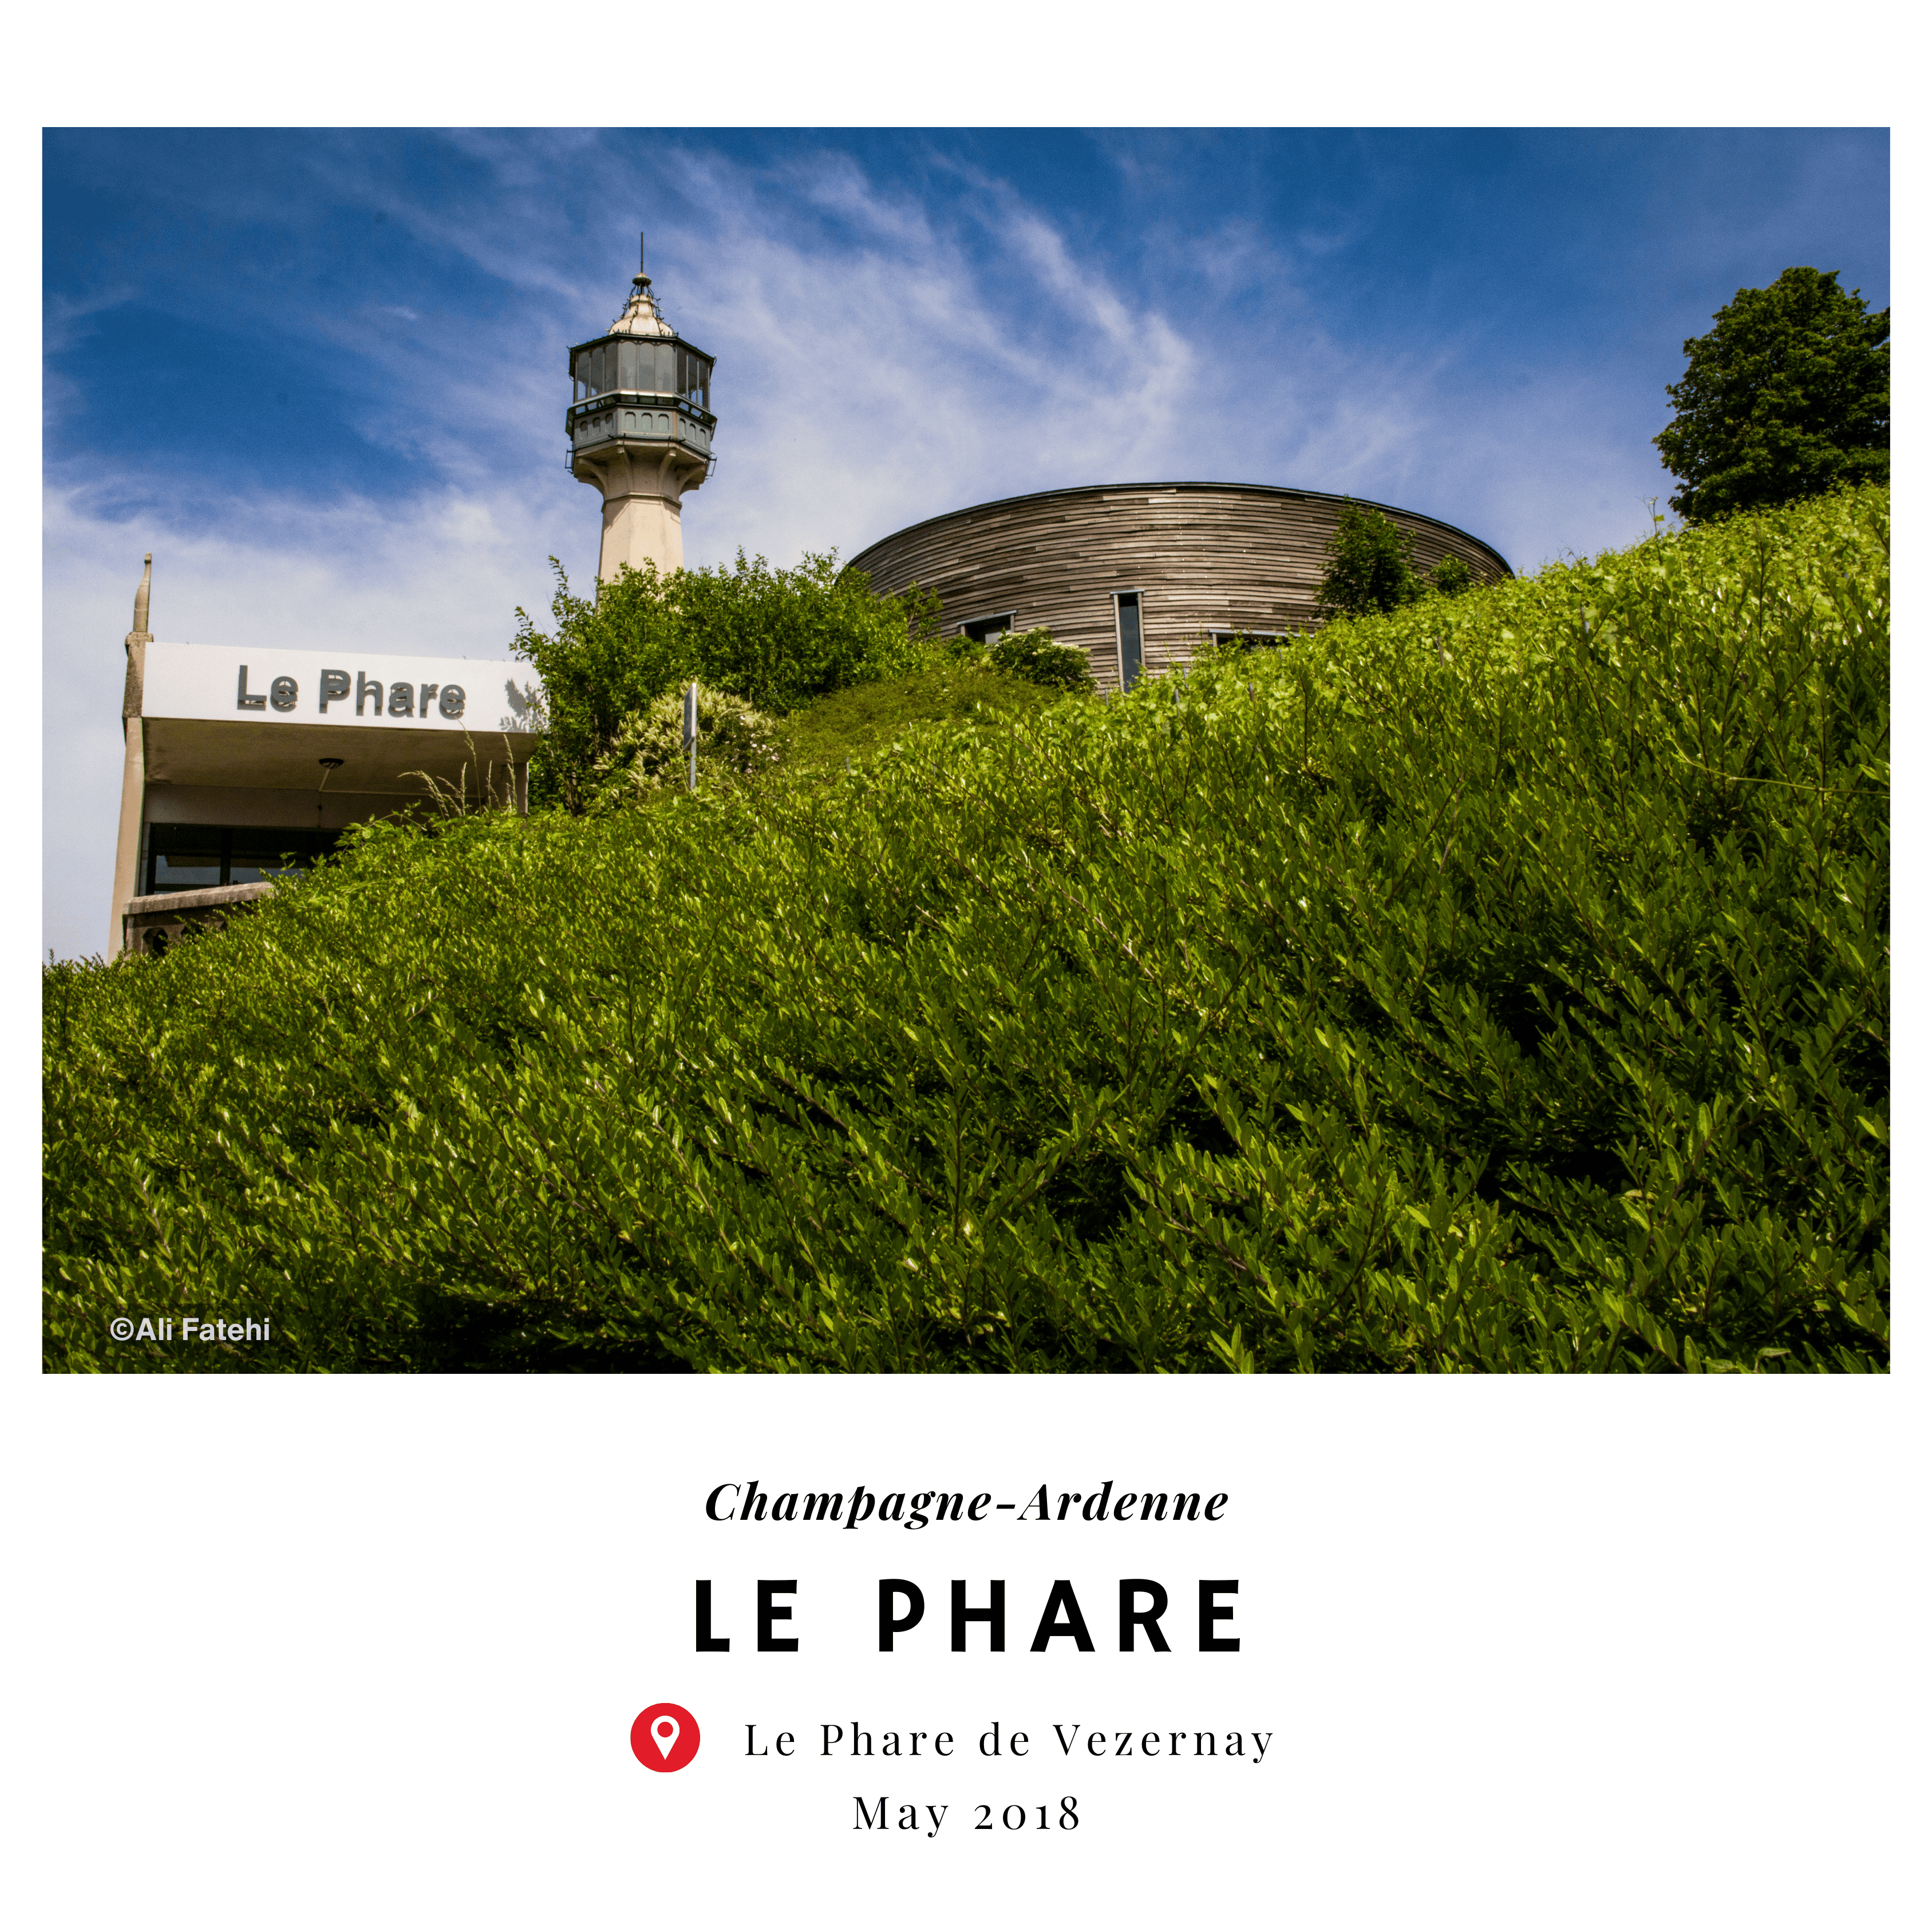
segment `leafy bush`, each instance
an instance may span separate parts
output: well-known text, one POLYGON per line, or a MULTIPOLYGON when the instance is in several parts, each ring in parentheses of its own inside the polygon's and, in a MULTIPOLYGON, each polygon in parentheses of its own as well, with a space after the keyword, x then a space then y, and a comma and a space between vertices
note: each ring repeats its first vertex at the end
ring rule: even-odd
POLYGON ((1072 692, 1091 692, 1096 688, 1084 650, 1056 644, 1048 628, 1036 628, 1024 633, 1008 633, 992 643, 988 649, 988 661, 997 668, 1035 685, 1072 692))
POLYGON ((1414 571, 1410 540, 1400 527, 1377 509, 1345 500, 1338 512, 1336 525, 1327 548, 1324 572, 1317 595, 1317 614, 1325 618, 1388 614, 1418 599, 1428 588, 1414 571))
POLYGON ((248 920, 154 961, 58 968, 46 980, 46 1360, 58 1370, 691 1366, 702 1370, 1882 1370, 1888 1361, 1888 506, 1870 489, 1718 524, 1372 620, 1010 724, 932 724, 853 772, 795 769, 640 813, 460 818, 435 831, 380 824, 248 920), (197 1346, 107 1340, 111 1317, 271 1318, 272 1340, 197 1346))
MULTIPOLYGON (((685 735, 685 693, 677 689, 634 713, 620 724, 610 747, 593 766, 592 801, 600 809, 634 803, 688 784, 688 766, 685 735)), ((778 721, 728 694, 698 685, 696 746, 701 781, 742 780, 770 770, 780 759, 778 721)))
POLYGON ((1387 614, 1436 592, 1448 596, 1460 596, 1474 586, 1475 578, 1466 562, 1452 554, 1444 556, 1425 577, 1417 572, 1411 539, 1399 526, 1378 510, 1345 500, 1326 553, 1324 574, 1317 595, 1316 612, 1324 618, 1387 614))
POLYGON ((768 713, 782 713, 845 686, 910 671, 922 662, 934 603, 916 590, 894 598, 875 598, 863 574, 839 570, 831 556, 808 554, 796 570, 774 569, 761 557, 748 560, 741 550, 734 566, 659 574, 654 567, 626 568, 591 599, 573 596, 560 564, 548 634, 520 609, 516 647, 543 677, 548 734, 531 776, 532 802, 584 811, 627 724, 692 678, 768 713))

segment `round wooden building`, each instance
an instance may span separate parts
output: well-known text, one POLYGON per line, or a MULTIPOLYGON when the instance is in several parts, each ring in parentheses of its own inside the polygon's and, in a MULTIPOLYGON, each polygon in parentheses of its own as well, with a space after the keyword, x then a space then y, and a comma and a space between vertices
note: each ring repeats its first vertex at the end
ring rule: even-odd
MULTIPOLYGON (((1067 488, 996 501, 932 518, 876 542, 850 561, 881 596, 899 593, 916 583, 940 596, 943 630, 986 638, 1045 626, 1059 643, 1082 647, 1102 689, 1129 688, 1141 674, 1184 664, 1204 644, 1240 635, 1263 641, 1316 626, 1315 602, 1338 514, 1346 499, 1322 493, 1251 484, 1172 482, 1067 488)), ((1479 583, 1492 583, 1511 574, 1501 554, 1462 530, 1402 508, 1371 503, 1408 535, 1418 568, 1426 573, 1448 555, 1461 558, 1479 583)))

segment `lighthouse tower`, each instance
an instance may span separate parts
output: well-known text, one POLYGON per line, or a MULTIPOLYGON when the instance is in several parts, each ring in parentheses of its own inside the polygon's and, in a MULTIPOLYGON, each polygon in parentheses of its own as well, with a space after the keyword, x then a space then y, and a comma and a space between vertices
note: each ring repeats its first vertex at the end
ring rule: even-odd
POLYGON ((614 580, 624 565, 673 571, 682 565, 680 499, 710 475, 716 419, 710 409, 712 358, 683 340, 664 320, 652 293, 650 278, 641 272, 634 278, 629 302, 607 334, 568 351, 574 396, 566 417, 572 474, 601 491, 604 503, 599 580, 614 580))

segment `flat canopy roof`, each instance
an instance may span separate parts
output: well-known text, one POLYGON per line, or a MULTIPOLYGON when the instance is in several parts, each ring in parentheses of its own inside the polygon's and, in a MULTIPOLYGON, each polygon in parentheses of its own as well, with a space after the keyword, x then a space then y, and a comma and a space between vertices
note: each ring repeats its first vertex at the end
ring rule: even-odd
MULTIPOLYGON (((418 772, 453 785, 466 766, 478 775, 496 765, 500 785, 504 766, 525 761, 538 741, 535 734, 402 728, 350 733, 314 721, 272 725, 225 721, 148 717, 143 722, 146 776, 151 784, 316 790, 322 781, 324 757, 342 760, 327 773, 327 790, 331 793, 421 796, 425 790, 418 772)), ((478 776, 472 775, 468 790, 478 790, 478 776)))

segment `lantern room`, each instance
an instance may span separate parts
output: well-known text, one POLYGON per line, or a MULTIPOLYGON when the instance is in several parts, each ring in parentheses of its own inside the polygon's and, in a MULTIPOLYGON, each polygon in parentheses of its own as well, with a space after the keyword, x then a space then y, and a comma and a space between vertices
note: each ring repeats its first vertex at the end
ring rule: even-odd
POLYGON ((647 274, 638 274, 625 311, 604 336, 571 348, 568 359, 574 394, 566 414, 569 468, 579 479, 600 490, 605 506, 599 579, 610 581, 626 565, 668 572, 682 566, 681 500, 710 474, 716 420, 710 406, 713 358, 681 338, 663 316, 647 274))

